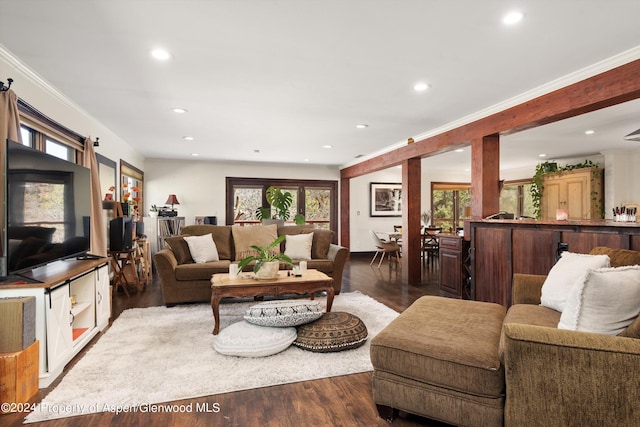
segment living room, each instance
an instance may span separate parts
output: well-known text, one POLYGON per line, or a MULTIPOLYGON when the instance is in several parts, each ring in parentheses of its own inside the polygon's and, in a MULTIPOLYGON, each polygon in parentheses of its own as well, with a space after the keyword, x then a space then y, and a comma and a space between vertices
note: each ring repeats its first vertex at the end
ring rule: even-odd
MULTIPOLYGON (((209 108, 207 98, 216 100, 210 93, 183 103, 181 80, 169 78, 166 68, 149 80, 149 86, 166 86, 166 109, 153 121, 139 120, 139 130, 130 133, 112 118, 105 96, 105 106, 90 106, 89 100, 69 94, 62 88, 70 86, 69 82, 49 76, 46 69, 30 65, 39 62, 56 62, 41 58, 47 55, 39 50, 15 52, 11 42, 0 45, 0 79, 13 78, 12 90, 22 99, 58 123, 100 142, 95 152, 117 163, 116 182, 119 175, 119 161, 123 160, 144 172, 144 194, 143 215, 147 215, 151 205, 164 205, 169 194, 176 194, 181 202, 175 207, 188 224, 193 224, 197 216, 216 216, 220 224, 228 223, 225 179, 229 177, 330 180, 340 182, 342 170, 372 159, 379 159, 406 146, 408 137, 415 138, 415 143, 489 112, 525 93, 532 97, 559 88, 547 82, 568 84, 577 80, 579 75, 586 78, 612 67, 635 61, 639 58, 637 43, 633 38, 631 18, 638 7, 628 2, 620 2, 620 10, 612 11, 611 20, 618 20, 618 25, 607 22, 608 31, 620 33, 620 44, 596 43, 593 55, 586 54, 592 38, 581 42, 574 41, 570 48, 583 54, 553 71, 545 70, 543 65, 534 66, 529 63, 521 69, 514 69, 500 81, 483 81, 484 74, 477 78, 486 86, 476 100, 449 87, 446 101, 437 94, 440 88, 436 83, 424 94, 427 98, 431 89, 436 94, 444 112, 440 116, 437 105, 427 107, 413 94, 413 76, 399 65, 392 67, 394 74, 406 81, 408 95, 388 109, 366 112, 382 121, 394 122, 393 130, 384 134, 372 137, 377 131, 373 119, 363 117, 356 121, 357 113, 344 118, 340 126, 349 126, 349 132, 336 133, 334 139, 323 133, 321 138, 335 147, 324 149, 313 135, 313 128, 301 129, 296 126, 279 136, 276 125, 264 126, 265 118, 258 118, 260 113, 271 119, 270 104, 262 101, 248 109, 250 118, 233 118, 236 131, 242 138, 229 138, 229 130, 216 129, 208 134, 198 130, 198 150, 213 148, 211 152, 200 151, 198 157, 192 157, 195 146, 181 138, 195 129, 195 122, 220 121, 232 121, 221 107, 209 108), (190 111, 180 116, 168 111, 179 103, 190 111), (370 123, 368 128, 355 129, 364 120, 370 123), (280 137, 292 145, 279 145, 280 137), (171 155, 164 151, 166 146, 174 150, 171 155), (230 148, 222 155, 216 158, 216 151, 221 152, 230 148), (404 109, 414 112, 403 117, 404 109), (172 124, 172 129, 163 128, 165 123, 172 124), (455 110, 450 104, 461 106, 455 110)), ((372 182, 403 183, 403 171, 395 165, 372 170, 350 180, 348 210, 340 212, 339 217, 348 215, 349 247, 352 252, 372 253, 376 248, 370 230, 391 231, 403 218, 375 217, 370 216, 370 186, 372 182)), ((607 208, 622 202, 640 200, 638 170, 631 168, 640 158, 637 148, 617 149, 605 153, 584 150, 578 146, 570 156, 562 157, 564 162, 588 158, 601 163, 610 174, 605 181, 607 208)), ((461 159, 451 159, 453 152, 429 156, 422 159, 419 213, 430 210, 431 182, 471 183, 471 151, 467 145, 461 159)), ((126 100, 128 90, 136 100, 126 110, 130 121, 136 121, 136 109, 141 107, 133 93, 139 91, 154 91, 149 87, 128 85, 124 70, 113 79, 100 62, 88 65, 87 74, 96 73, 96 79, 110 80, 111 90, 126 100)), ((410 18, 407 5, 390 19, 394 32, 421 32, 421 19, 410 18)), ((530 178, 541 159, 537 157, 531 164, 500 170, 500 178, 507 181, 530 178)), ((369 95, 351 97, 337 91, 327 91, 334 96, 333 102, 355 109, 354 104, 369 102, 369 95)), ((536 145, 539 140, 515 134, 501 137, 507 153, 506 143, 536 145)), ((282 111, 289 112, 296 109, 307 109, 306 114, 312 117, 314 109, 297 100, 290 100, 290 105, 282 111)), ((568 54, 559 49, 551 54, 537 58, 539 64, 555 61, 568 54)), ((371 12, 379 26, 386 21, 382 16, 396 6, 385 5, 377 12, 371 12)), ((507 67, 495 52, 485 67, 507 67)), ((572 37, 566 30, 550 36, 554 41, 572 37)), ((257 56, 257 62, 269 69, 269 55, 257 56)), ((406 90, 396 82, 393 89, 379 89, 385 94, 406 90)), ((15 11, 23 18, 34 12, 16 7, 15 11)), ((323 22, 331 27, 333 15, 325 11, 323 22)), ((141 19, 145 12, 143 8, 127 20, 141 19)), ((233 90, 222 85, 215 92, 221 95, 233 90)), ((105 20, 116 19, 113 11, 104 11, 105 20)), ((451 77, 475 80, 458 72, 451 77)), ((249 61, 238 66, 240 70, 253 66, 249 61)), ((339 37, 331 37, 330 44, 339 45, 339 37)), ((329 127, 329 123, 319 120, 317 127, 329 127)), ((514 44, 521 41, 521 36, 511 35, 514 44)), ((0 40, 10 30, 0 28, 0 40)), ((472 59, 466 65, 456 64, 460 68, 469 69, 472 59)), ((275 62, 282 56, 274 48, 275 62)), ((323 56, 324 63, 331 63, 330 56, 323 56)), ((590 9, 589 19, 595 20, 595 13, 590 9)), ((221 96, 221 100, 211 103, 223 103, 229 99, 221 96)), ((180 11, 179 16, 186 19, 188 13, 180 11)), ((141 50, 147 51, 149 46, 136 46, 141 50)), ((286 98, 289 92, 278 86, 286 98)), ((506 165, 508 160, 502 156, 500 160, 506 165)), ((367 34, 373 34, 371 27, 367 27, 367 34)), ((123 64, 128 54, 119 58, 123 64)), ((180 62, 180 55, 176 53, 175 61, 180 62)), ((275 100, 277 91, 269 94, 275 100)), ((420 9, 427 17, 429 10, 420 9)), ((214 62, 209 70, 217 70, 214 62)), ((317 115, 322 116, 326 110, 320 110, 317 115)), ((93 91, 88 97, 98 97, 93 91)), ((629 132, 640 126, 634 124, 629 132)), ((438 40, 437 32, 431 39, 438 40)), ((509 53, 521 52, 516 48, 509 53)), ((331 66, 326 73, 332 75, 331 66)), ((155 104, 150 110, 160 108, 155 104)))

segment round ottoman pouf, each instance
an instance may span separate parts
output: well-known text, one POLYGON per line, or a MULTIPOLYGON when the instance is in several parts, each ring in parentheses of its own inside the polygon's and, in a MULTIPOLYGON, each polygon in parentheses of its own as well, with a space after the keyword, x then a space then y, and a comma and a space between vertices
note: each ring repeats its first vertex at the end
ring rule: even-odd
POLYGON ((296 329, 293 327, 284 328, 266 327, 251 324, 245 321, 240 321, 229 326, 221 330, 219 334, 215 337, 214 348, 218 353, 225 355, 245 357, 262 357, 276 354, 288 348, 296 338, 296 329))
POLYGON ((363 322, 357 317, 349 313, 343 312, 330 312, 324 314, 320 319, 297 327, 297 339, 292 343, 296 346, 302 349, 315 352, 336 352, 356 348, 364 344, 368 335, 367 329, 363 322))
POLYGON ((249 322, 258 325, 276 327, 287 327, 305 324, 320 318, 323 314, 323 307, 321 303, 317 301, 307 300, 274 300, 257 304, 250 307, 245 314, 244 319, 249 322))

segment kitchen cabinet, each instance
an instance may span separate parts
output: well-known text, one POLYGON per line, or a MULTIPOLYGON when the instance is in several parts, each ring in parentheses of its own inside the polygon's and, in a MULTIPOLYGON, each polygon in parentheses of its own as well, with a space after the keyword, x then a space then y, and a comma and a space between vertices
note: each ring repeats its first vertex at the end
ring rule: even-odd
POLYGON ((95 260, 80 260, 72 259, 57 261, 21 274, 25 280, 3 282, 0 288, 0 298, 34 296, 36 300, 35 324, 36 328, 36 339, 40 342, 39 361, 39 388, 46 388, 62 373, 64 368, 94 337, 108 326, 111 310, 111 297, 109 289, 109 267, 106 257, 95 260))
POLYGON ((439 283, 441 296, 456 298, 461 299, 463 298, 470 299, 468 283, 469 279, 468 269, 465 263, 468 259, 468 255, 469 242, 462 237, 454 234, 439 234, 439 251, 440 273, 439 283))
POLYGON ((555 220, 557 209, 567 209, 569 220, 602 219, 604 194, 603 185, 603 170, 599 168, 582 168, 569 171, 545 174, 543 178, 543 189, 541 201, 541 220, 555 220))

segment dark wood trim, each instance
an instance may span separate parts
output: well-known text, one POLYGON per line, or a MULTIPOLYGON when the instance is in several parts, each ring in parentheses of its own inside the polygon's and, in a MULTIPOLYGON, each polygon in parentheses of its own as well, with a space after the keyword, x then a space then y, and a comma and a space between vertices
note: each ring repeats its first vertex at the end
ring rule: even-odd
POLYGON ((402 207, 403 245, 402 250, 403 256, 402 260, 403 266, 403 279, 411 284, 420 282, 422 272, 420 260, 421 252, 421 178, 421 159, 417 158, 403 160, 402 169, 402 207))
POLYGON ((350 226, 350 179, 340 179, 340 205, 342 214, 340 216, 340 245, 346 247, 350 247, 350 232, 349 234, 350 226))
POLYGON ((500 139, 498 135, 480 137, 472 139, 472 158, 471 171, 472 179, 471 186, 472 218, 482 218, 499 212, 499 201, 500 191, 499 186, 500 166, 499 162, 500 152, 500 139))

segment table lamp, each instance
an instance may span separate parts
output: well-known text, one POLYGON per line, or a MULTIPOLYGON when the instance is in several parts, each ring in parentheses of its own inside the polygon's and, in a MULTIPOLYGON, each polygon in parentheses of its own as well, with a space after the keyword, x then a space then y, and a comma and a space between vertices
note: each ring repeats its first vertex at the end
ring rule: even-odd
POLYGON ((170 194, 168 197, 167 202, 166 200, 165 204, 171 204, 171 209, 173 212, 174 208, 174 204, 180 204, 175 194, 170 194))

